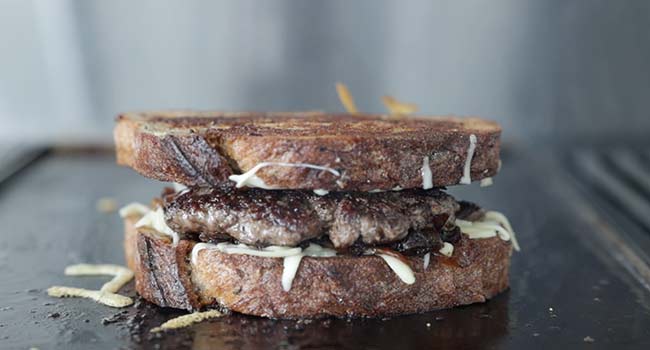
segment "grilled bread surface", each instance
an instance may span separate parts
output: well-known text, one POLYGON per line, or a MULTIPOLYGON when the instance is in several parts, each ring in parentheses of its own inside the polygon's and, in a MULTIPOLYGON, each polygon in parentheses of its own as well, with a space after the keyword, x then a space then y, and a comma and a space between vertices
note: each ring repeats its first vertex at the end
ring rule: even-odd
POLYGON ((462 178, 473 134, 476 140, 471 162, 471 180, 475 181, 495 175, 498 169, 501 128, 496 123, 478 118, 430 117, 393 118, 383 115, 353 114, 328 114, 319 112, 265 113, 237 113, 178 111, 166 112, 126 113, 118 117, 114 133, 118 163, 132 168, 148 178, 181 183, 190 186, 218 186, 234 183, 227 178, 231 175, 243 173, 264 162, 307 164, 333 169, 335 172, 310 167, 272 165, 260 168, 255 174, 270 189, 320 189, 332 191, 364 191, 409 188, 422 188, 425 182, 436 188, 458 184, 462 178), (427 166, 431 173, 430 182, 425 177, 427 166))
POLYGON ((331 316, 344 317, 376 317, 416 313, 486 301, 507 288, 511 251, 511 244, 496 237, 485 239, 463 239, 455 245, 454 255, 450 258, 432 253, 429 265, 425 269, 423 257, 406 257, 415 275, 415 284, 403 283, 379 256, 339 256, 327 258, 303 257, 290 291, 284 291, 281 285, 283 259, 230 254, 211 249, 199 250, 195 265, 190 262, 190 255, 195 242, 182 239, 175 248, 169 239, 154 232, 133 227, 138 217, 127 217, 125 221, 125 249, 128 266, 135 271, 137 292, 145 299, 160 306, 196 310, 212 307, 225 307, 238 313, 276 318, 314 318, 331 316))

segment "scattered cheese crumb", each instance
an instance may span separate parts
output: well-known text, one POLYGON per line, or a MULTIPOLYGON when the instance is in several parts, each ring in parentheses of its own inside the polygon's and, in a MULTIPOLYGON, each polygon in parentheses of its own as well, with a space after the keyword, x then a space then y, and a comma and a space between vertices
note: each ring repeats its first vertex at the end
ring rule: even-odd
POLYGON ((111 213, 116 211, 118 207, 117 201, 113 198, 107 197, 102 197, 97 200, 96 205, 96 209, 98 212, 107 213, 111 213))
POLYGON ((341 83, 336 83, 336 90, 340 101, 348 113, 357 114, 358 110, 354 102, 354 100, 347 87, 347 86, 341 83))
POLYGON ((453 255, 454 250, 454 246, 451 244, 447 242, 443 242, 443 247, 438 252, 445 256, 450 257, 453 255))
POLYGON ((220 317, 224 314, 217 310, 210 310, 203 312, 197 312, 185 315, 180 316, 167 321, 160 326, 154 328, 149 332, 160 332, 165 330, 182 328, 187 327, 195 323, 201 322, 207 319, 220 317))
POLYGON ((487 187, 493 185, 493 179, 490 177, 488 177, 481 180, 480 181, 480 187, 487 187))
POLYGON ((407 103, 401 102, 391 96, 383 96, 382 101, 386 108, 388 109, 390 114, 396 116, 402 116, 409 115, 415 113, 418 109, 417 105, 411 103, 407 103))
POLYGON ((54 286, 47 289, 47 291, 49 296, 61 298, 76 297, 88 298, 100 303, 111 307, 122 308, 133 304, 133 300, 131 298, 114 293, 97 290, 91 290, 72 287, 58 286, 54 286))
POLYGON ((586 342, 591 343, 595 342, 595 339, 589 336, 585 336, 587 337, 583 338, 583 341, 586 342))

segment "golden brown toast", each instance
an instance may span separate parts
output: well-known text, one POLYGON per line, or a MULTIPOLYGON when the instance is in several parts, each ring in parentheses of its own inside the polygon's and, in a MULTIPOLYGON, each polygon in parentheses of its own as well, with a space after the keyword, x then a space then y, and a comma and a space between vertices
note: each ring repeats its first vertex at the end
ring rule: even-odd
POLYGON ((471 181, 478 180, 495 175, 498 167, 501 129, 497 123, 477 118, 429 117, 392 118, 384 115, 352 114, 331 114, 318 112, 266 113, 178 112, 126 113, 118 117, 114 133, 118 163, 131 167, 143 175, 154 179, 177 182, 190 186, 216 186, 233 182, 228 179, 230 175, 243 173, 263 162, 300 163, 330 168, 336 171, 326 171, 309 167, 272 165, 260 168, 255 174, 270 189, 322 189, 332 191, 365 191, 423 187, 425 156, 431 172, 430 186, 439 187, 459 184, 467 160, 471 134, 475 136, 476 144, 471 163, 471 181))

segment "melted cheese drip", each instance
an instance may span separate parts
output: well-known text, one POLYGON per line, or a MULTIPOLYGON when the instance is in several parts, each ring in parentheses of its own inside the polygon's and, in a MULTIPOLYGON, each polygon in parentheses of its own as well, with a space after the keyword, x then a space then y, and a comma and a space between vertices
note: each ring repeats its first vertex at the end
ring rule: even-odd
POLYGON ((143 216, 150 211, 149 207, 145 205, 140 203, 135 202, 127 205, 123 207, 119 210, 119 215, 123 218, 125 218, 134 215, 141 216, 139 217, 143 216))
POLYGON ((426 253, 423 258, 423 267, 425 271, 428 267, 430 263, 430 253, 426 253))
POLYGON ((253 187, 265 189, 274 189, 268 186, 262 179, 256 176, 257 172, 264 167, 271 166, 296 167, 301 167, 325 171, 329 172, 338 177, 340 177, 340 173, 335 169, 323 166, 321 166, 305 163, 296 163, 274 162, 263 162, 256 165, 245 173, 238 175, 233 175, 229 176, 230 180, 235 182, 237 188, 245 187, 253 187))
POLYGON ((497 236, 504 241, 512 241, 513 247, 516 251, 520 251, 520 247, 517 241, 513 230, 507 218, 501 213, 494 211, 488 211, 482 220, 473 222, 459 219, 456 219, 456 225, 460 228, 463 233, 467 234, 470 239, 480 239, 489 238, 497 236))
POLYGON ((475 149, 477 141, 476 135, 472 134, 469 137, 470 144, 469 144, 467 152, 467 156, 464 167, 463 171, 463 175, 458 183, 462 184, 471 184, 471 164, 475 149))
POLYGON ((390 255, 380 253, 376 252, 375 254, 383 259, 386 263, 400 279, 403 282, 407 284, 413 284, 415 281, 415 276, 410 266, 399 259, 390 255))
POLYGON ((327 195, 329 192, 328 190, 322 189, 316 189, 312 191, 317 195, 322 196, 323 196, 327 195))
POLYGON ((154 211, 150 211, 145 214, 135 225, 136 228, 144 227, 148 227, 157 231, 161 233, 171 237, 173 242, 173 246, 177 245, 180 239, 179 234, 172 230, 167 224, 165 220, 163 208, 159 207, 154 211))
POLYGON ((207 243, 198 243, 193 248, 191 255, 191 263, 197 265, 198 253, 204 249, 214 249, 227 254, 240 254, 271 258, 284 258, 283 265, 283 272, 281 282, 283 289, 288 292, 291 288, 293 280, 294 280, 301 261, 303 256, 318 257, 332 257, 336 255, 336 250, 325 248, 313 243, 303 250, 297 246, 293 248, 280 246, 271 246, 260 249, 254 248, 244 244, 220 243, 216 245, 207 243))
POLYGON ((450 257, 453 255, 454 247, 453 245, 447 242, 443 242, 443 247, 438 252, 445 256, 450 257))
POLYGON ((421 169, 422 183, 423 189, 429 189, 433 187, 432 178, 432 174, 429 161, 429 157, 425 156, 423 159, 423 164, 421 169))
POLYGON ((162 324, 161 326, 153 328, 150 332, 154 333, 159 332, 166 330, 182 328, 187 327, 195 323, 201 322, 207 319, 220 317, 224 314, 217 310, 210 310, 208 311, 200 312, 196 312, 189 314, 180 316, 169 320, 162 324))

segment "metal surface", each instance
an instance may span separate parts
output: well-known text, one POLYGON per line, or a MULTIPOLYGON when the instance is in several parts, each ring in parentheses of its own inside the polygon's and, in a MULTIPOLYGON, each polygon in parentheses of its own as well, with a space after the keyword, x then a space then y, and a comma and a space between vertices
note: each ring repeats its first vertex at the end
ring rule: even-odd
MULTIPOLYGON (((511 290, 484 304, 383 320, 322 320, 310 322, 276 321, 244 316, 231 316, 157 336, 150 335, 149 329, 180 313, 156 308, 144 303, 121 312, 86 300, 48 298, 44 291, 49 285, 59 285, 98 288, 107 278, 63 277, 63 267, 76 262, 123 263, 121 221, 116 213, 102 213, 95 210, 96 199, 109 196, 124 204, 135 200, 146 201, 159 192, 161 185, 115 165, 112 156, 97 154, 50 154, 24 170, 5 186, 0 187, 0 274, 0 349, 25 349, 31 347, 46 349, 182 348, 267 349, 328 348, 373 349, 430 348, 514 349, 577 348, 649 348, 650 341, 650 291, 644 284, 648 234, 643 213, 638 206, 647 205, 647 192, 640 191, 647 177, 635 175, 648 163, 630 161, 626 156, 611 157, 608 152, 563 154, 546 152, 538 154, 527 151, 505 155, 503 168, 493 187, 481 188, 476 185, 449 189, 454 195, 503 212, 509 216, 518 234, 523 251, 512 257, 511 290), (627 191, 613 185, 614 181, 621 183, 627 191)), ((636 160, 640 152, 633 152, 630 157, 636 160)), ((122 292, 133 294, 131 285, 122 292)))

